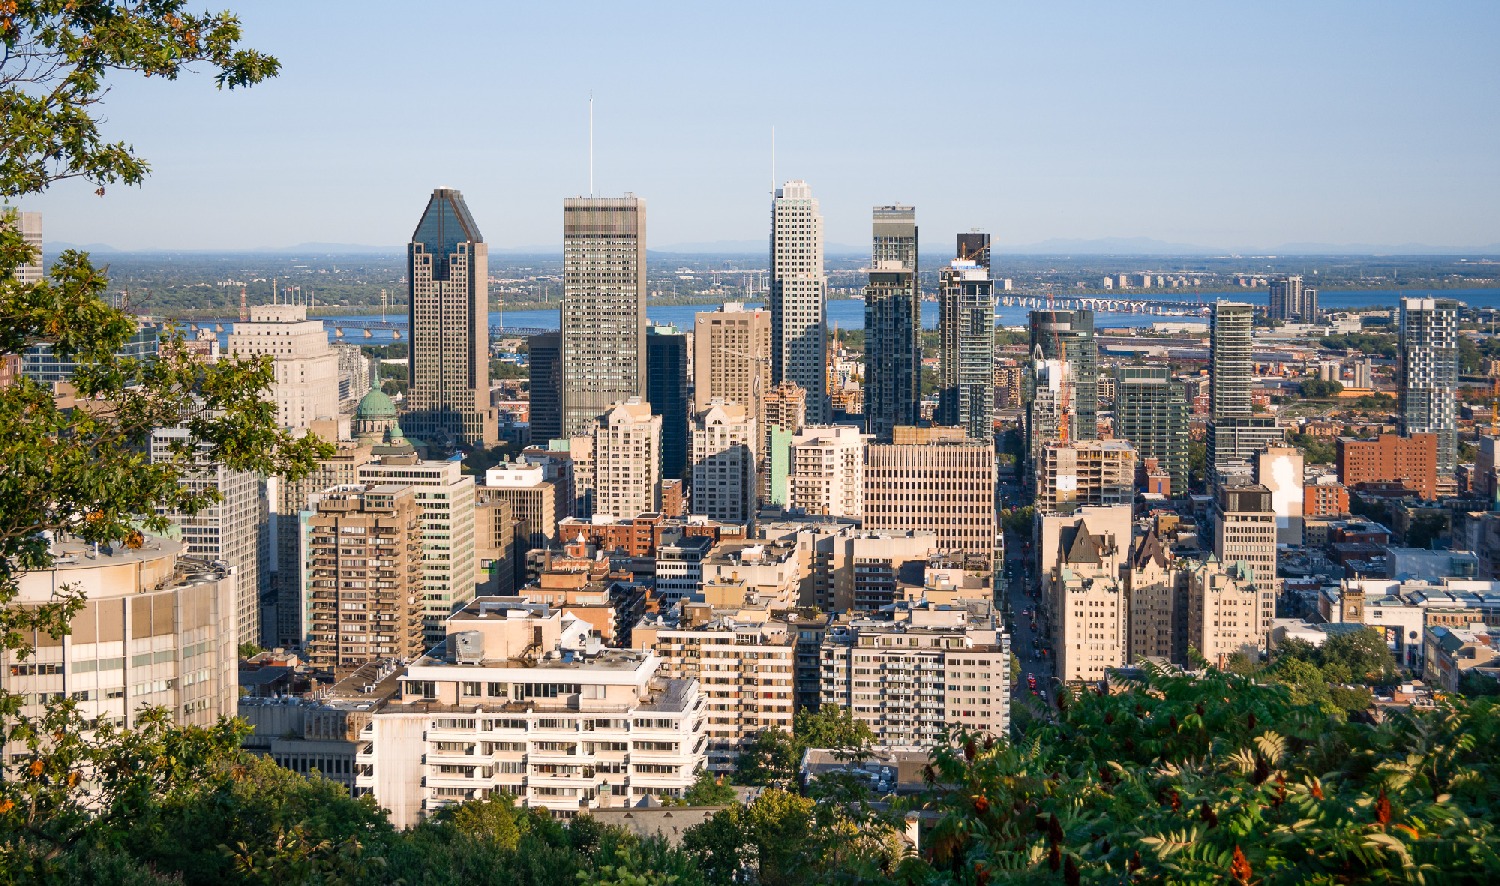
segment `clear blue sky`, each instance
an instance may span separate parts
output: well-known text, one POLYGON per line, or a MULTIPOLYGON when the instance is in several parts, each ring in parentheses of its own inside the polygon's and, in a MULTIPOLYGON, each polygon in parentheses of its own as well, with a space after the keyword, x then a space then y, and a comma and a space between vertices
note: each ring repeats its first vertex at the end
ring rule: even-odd
POLYGON ((156 168, 142 189, 114 188, 101 200, 82 184, 66 183, 24 205, 45 212, 48 240, 139 248, 252 248, 315 241, 395 246, 409 238, 431 187, 460 187, 492 247, 560 246, 562 197, 587 192, 587 96, 595 95, 596 192, 632 191, 648 199, 648 240, 653 247, 696 241, 764 239, 768 217, 770 130, 775 125, 778 177, 807 179, 820 199, 830 243, 867 244, 872 204, 914 203, 928 256, 947 252, 954 232, 977 226, 1009 245, 1059 238, 1143 237, 1228 248, 1266 248, 1290 242, 1479 245, 1500 243, 1500 2, 1059 2, 417 3, 237 3, 249 43, 282 59, 281 77, 245 92, 217 93, 205 75, 166 82, 121 80, 105 106, 107 133, 132 143, 156 168))

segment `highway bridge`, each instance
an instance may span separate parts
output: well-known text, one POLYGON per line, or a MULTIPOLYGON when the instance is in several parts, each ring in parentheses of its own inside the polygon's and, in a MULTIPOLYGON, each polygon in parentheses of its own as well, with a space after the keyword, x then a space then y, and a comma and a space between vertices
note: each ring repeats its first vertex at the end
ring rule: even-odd
MULTIPOLYGON (((377 332, 389 333, 391 338, 398 340, 408 335, 408 323, 405 319, 385 320, 373 318, 311 318, 321 319, 326 329, 332 329, 335 338, 341 339, 353 332, 362 332, 364 338, 373 338, 377 332)), ((491 325, 489 331, 491 339, 526 337, 556 330, 536 327, 523 327, 491 325)), ((224 331, 224 324, 214 326, 208 323, 199 324, 193 323, 187 327, 192 331, 212 328, 220 332, 224 331)))
MULTIPOLYGON (((1204 301, 1133 299, 1104 296, 1070 296, 1052 298, 1050 306, 1060 310, 1086 309, 1102 312, 1156 314, 1167 315, 1194 315, 1206 313, 1213 303, 1204 301)), ((1023 307, 1041 310, 1049 309, 1049 300, 1043 296, 1000 296, 1000 303, 1006 307, 1023 307)))

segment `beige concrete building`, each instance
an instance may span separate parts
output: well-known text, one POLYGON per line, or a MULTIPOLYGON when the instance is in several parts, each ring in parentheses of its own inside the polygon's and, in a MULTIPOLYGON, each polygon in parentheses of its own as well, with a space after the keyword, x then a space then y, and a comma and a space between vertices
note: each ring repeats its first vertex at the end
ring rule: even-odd
POLYGON ((564 203, 564 291, 561 319, 562 437, 590 434, 598 420, 617 403, 646 395, 646 201, 629 194, 619 198, 587 197, 567 198, 564 203))
POLYGON ((704 766, 706 703, 696 682, 660 678, 660 659, 651 652, 606 649, 588 640, 588 624, 549 607, 484 599, 469 604, 449 621, 446 642, 367 694, 371 720, 358 732, 355 791, 372 794, 396 827, 410 827, 447 805, 505 792, 527 807, 543 807, 564 820, 589 809, 631 806, 650 797, 679 798, 704 766))
POLYGON ((880 747, 931 748, 938 744, 947 728, 960 726, 1004 736, 1009 728, 1009 641, 994 627, 992 619, 973 617, 966 609, 925 606, 898 612, 895 620, 857 619, 832 625, 823 636, 820 651, 821 681, 820 704, 836 704, 870 726, 880 747))
POLYGON ((794 436, 792 444, 788 507, 810 515, 860 518, 864 512, 864 440, 858 429, 846 426, 807 426, 803 432, 794 436))
POLYGON ((784 622, 767 620, 745 623, 733 618, 722 618, 692 627, 670 627, 660 621, 638 625, 633 633, 632 648, 653 653, 662 660, 661 675, 669 678, 697 681, 706 700, 707 766, 717 772, 734 772, 738 752, 759 732, 770 729, 793 732, 795 639, 784 622))
POLYGON ((514 593, 517 583, 517 572, 529 547, 521 521, 515 519, 512 501, 491 487, 476 487, 475 506, 476 596, 510 595, 514 593))
POLYGON ((662 463, 661 452, 662 418, 651 414, 649 405, 637 397, 613 405, 595 421, 593 452, 593 514, 625 518, 659 510, 662 463))
MULTIPOLYGON (((146 537, 140 547, 113 544, 98 548, 68 537, 51 541, 52 567, 21 573, 13 607, 33 608, 54 602, 65 587, 82 593, 87 602, 72 619, 70 633, 55 639, 46 632, 25 632, 23 639, 34 647, 24 659, 11 649, 0 651, 0 691, 20 696, 19 714, 38 718, 48 702, 72 699, 81 717, 129 727, 141 706, 160 706, 180 725, 209 726, 236 713, 239 690, 236 674, 235 578, 226 568, 185 556, 185 545, 164 538, 146 537)), ((26 748, 18 738, 8 747, 0 734, 0 752, 7 764, 26 748)))
MULTIPOLYGON (((40 282, 44 279, 46 271, 43 259, 43 217, 41 212, 17 212, 20 233, 23 239, 34 251, 32 259, 15 267, 15 281, 21 285, 28 285, 40 282)), ((0 215, 0 221, 5 220, 0 215)))
POLYGON ((342 678, 364 664, 377 659, 411 660, 421 655, 423 628, 421 511, 413 486, 343 486, 312 496, 313 511, 307 522, 308 580, 306 614, 309 627, 305 649, 308 663, 342 678))
POLYGON ((769 309, 772 325, 773 381, 793 381, 807 392, 806 412, 810 423, 824 423, 831 420, 825 366, 827 343, 826 304, 827 279, 824 272, 823 222, 818 203, 806 181, 794 180, 777 189, 773 198, 769 309))
POLYGON ((1035 506, 1038 513, 1067 515, 1084 506, 1107 506, 1131 503, 1134 499, 1136 451, 1127 440, 1081 440, 1065 444, 1050 442, 1045 444, 1035 460, 1037 474, 1035 506))
POLYGON ((791 609, 798 605, 801 586, 801 565, 796 545, 785 541, 770 542, 723 542, 706 551, 701 563, 701 584, 704 590, 717 587, 721 602, 729 602, 737 596, 741 602, 736 604, 775 609, 791 609))
POLYGON ((274 358, 274 378, 270 394, 276 404, 278 424, 285 428, 308 428, 315 420, 338 419, 340 413, 339 356, 331 347, 322 320, 308 320, 306 305, 275 304, 250 307, 250 321, 235 323, 228 337, 227 351, 239 357, 270 356, 274 358))
POLYGON ((882 532, 932 531, 936 536, 939 549, 953 556, 961 556, 969 568, 990 570, 998 552, 995 495, 997 468, 993 443, 963 442, 936 442, 924 445, 872 444, 865 449, 863 525, 865 529, 882 532))
MULTIPOLYGON (((312 494, 329 488, 357 484, 359 468, 372 459, 370 448, 340 441, 331 457, 320 461, 310 473, 296 482, 280 477, 267 478, 266 486, 267 498, 271 509, 269 534, 271 547, 269 562, 273 572, 271 586, 274 618, 267 618, 262 630, 262 646, 301 647, 308 630, 304 608, 305 560, 302 554, 305 512, 309 510, 312 494)), ((320 427, 327 427, 332 423, 320 423, 320 427)))
POLYGON ((369 485, 411 485, 421 510, 422 560, 422 593, 424 600, 424 643, 429 647, 443 641, 445 620, 455 611, 474 598, 476 566, 475 516, 475 477, 462 474, 462 463, 454 461, 423 461, 411 463, 368 463, 358 469, 359 482, 369 485))
POLYGON ((719 521, 745 524, 751 522, 755 511, 757 454, 761 442, 755 415, 744 405, 722 400, 713 400, 696 416, 692 435, 690 456, 692 484, 691 512, 719 521))
POLYGON ((1108 669, 1124 666, 1129 642, 1127 634, 1129 609, 1126 583, 1130 550, 1130 526, 1128 520, 1120 527, 1114 513, 1105 513, 1105 519, 1094 524, 1086 513, 1067 518, 1058 518, 1056 559, 1051 571, 1044 576, 1048 619, 1055 651, 1057 678, 1068 683, 1103 680, 1108 669))
POLYGON ((1153 530, 1141 538, 1132 551, 1129 574, 1129 604, 1128 621, 1130 633, 1128 659, 1132 663, 1150 660, 1187 666, 1188 583, 1184 566, 1175 559, 1153 530))
POLYGON ((926 566, 939 549, 936 533, 929 530, 902 533, 890 532, 866 532, 852 533, 842 539, 842 554, 836 565, 833 605, 835 611, 868 611, 891 605, 898 598, 898 587, 903 584, 922 585, 926 566))
POLYGON ((694 411, 706 411, 714 400, 737 403, 749 410, 760 425, 764 418, 764 398, 772 389, 772 340, 770 311, 761 309, 746 310, 742 303, 727 302, 716 311, 698 313, 695 320, 693 346, 694 411))
POLYGON ((1261 485, 1222 486, 1214 503, 1213 518, 1213 553, 1226 567, 1242 561, 1253 568, 1255 584, 1275 594, 1280 587, 1276 575, 1278 526, 1271 490, 1261 485))
POLYGON ((488 248, 459 190, 441 188, 434 191, 408 246, 407 277, 409 283, 410 381, 404 429, 425 441, 491 446, 498 441, 497 416, 489 401, 488 248))
POLYGON ((1215 556, 1189 569, 1189 599, 1188 644, 1212 664, 1222 667, 1233 654, 1244 653, 1254 660, 1266 648, 1274 615, 1275 591, 1258 583, 1257 574, 1247 562, 1239 561, 1225 564, 1215 556))
POLYGON ((518 538, 524 540, 525 549, 544 548, 558 541, 557 528, 560 521, 571 515, 571 501, 562 483, 547 480, 546 468, 541 464, 520 463, 508 463, 486 470, 483 491, 489 500, 503 500, 509 503, 513 517, 520 525, 517 530, 518 538))

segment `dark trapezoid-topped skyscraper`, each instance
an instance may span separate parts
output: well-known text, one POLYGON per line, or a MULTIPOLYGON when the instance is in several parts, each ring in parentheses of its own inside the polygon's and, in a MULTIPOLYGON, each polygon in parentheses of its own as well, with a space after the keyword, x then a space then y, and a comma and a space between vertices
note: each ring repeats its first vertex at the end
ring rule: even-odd
POLYGON ((497 428, 494 413, 489 407, 488 362, 488 248, 458 189, 435 189, 408 246, 410 388, 403 425, 410 434, 432 442, 490 446, 496 442, 497 428))

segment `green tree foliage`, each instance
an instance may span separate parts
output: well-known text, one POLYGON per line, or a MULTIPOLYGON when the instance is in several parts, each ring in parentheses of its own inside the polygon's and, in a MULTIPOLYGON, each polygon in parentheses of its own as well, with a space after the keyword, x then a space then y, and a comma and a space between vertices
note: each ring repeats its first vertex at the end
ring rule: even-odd
POLYGON ((713 806, 734 804, 737 800, 737 794, 728 780, 707 771, 699 772, 697 780, 684 794, 683 799, 687 806, 713 806))
POLYGON ((1207 445, 1202 442, 1190 441, 1188 445, 1188 461, 1190 486, 1201 490, 1207 482, 1207 445))
POLYGON ((820 748, 864 752, 874 741, 874 734, 867 723, 854 717, 852 712, 834 704, 825 704, 816 712, 798 711, 794 719, 794 735, 804 748, 820 748))
POLYGON ((1299 391, 1304 399, 1327 399, 1335 397, 1344 390, 1341 382, 1312 378, 1303 380, 1299 384, 1299 391))
POLYGON ((741 784, 766 786, 771 785, 786 788, 795 784, 798 775, 803 747, 792 734, 776 729, 768 729, 760 732, 743 747, 737 758, 735 778, 741 784))
POLYGON ((1034 534, 1035 508, 1031 504, 1022 507, 1001 511, 1001 522, 1004 530, 1015 535, 1024 542, 1030 540, 1034 534))
POLYGON ((1337 459, 1337 446, 1335 442, 1326 439, 1305 434, 1290 434, 1287 441, 1303 453, 1305 461, 1309 464, 1334 464, 1337 459))
POLYGON ((1395 359, 1397 351, 1397 338, 1394 334, 1372 333, 1346 333, 1338 335, 1326 336, 1319 340, 1322 347, 1333 350, 1354 350, 1364 354, 1395 359))

